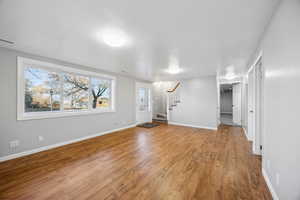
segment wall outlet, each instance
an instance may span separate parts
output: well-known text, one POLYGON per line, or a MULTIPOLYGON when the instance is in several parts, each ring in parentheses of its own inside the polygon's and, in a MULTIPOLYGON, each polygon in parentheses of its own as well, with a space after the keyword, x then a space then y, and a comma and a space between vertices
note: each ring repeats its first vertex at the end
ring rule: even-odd
POLYGON ((19 140, 13 140, 15 141, 11 141, 10 140, 9 145, 11 151, 15 151, 19 145, 19 140))
POLYGON ((278 173, 276 173, 276 185, 279 186, 280 182, 280 174, 278 173))
POLYGON ((38 136, 38 141, 40 142, 44 141, 44 137, 42 136, 38 136))
POLYGON ((267 168, 270 169, 270 160, 267 160, 267 168))

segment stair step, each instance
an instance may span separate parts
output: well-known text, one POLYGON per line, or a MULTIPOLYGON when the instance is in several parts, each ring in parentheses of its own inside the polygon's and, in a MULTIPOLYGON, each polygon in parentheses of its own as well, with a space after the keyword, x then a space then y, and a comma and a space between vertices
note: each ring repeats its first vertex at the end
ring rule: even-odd
POLYGON ((156 113, 157 116, 161 116, 166 117, 168 115, 165 113, 156 113))
POLYGON ((152 119, 154 120, 151 121, 156 122, 163 123, 164 124, 168 124, 168 120, 152 119))

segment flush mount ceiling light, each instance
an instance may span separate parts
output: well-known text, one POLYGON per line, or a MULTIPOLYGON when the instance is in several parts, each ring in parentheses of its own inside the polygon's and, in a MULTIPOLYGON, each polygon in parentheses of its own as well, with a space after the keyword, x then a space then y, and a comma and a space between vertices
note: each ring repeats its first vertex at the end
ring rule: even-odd
POLYGON ((227 67, 226 70, 227 72, 225 76, 223 77, 228 80, 232 80, 236 78, 237 76, 234 72, 234 67, 235 66, 231 65, 227 67))
POLYGON ((165 71, 168 73, 173 74, 177 74, 181 72, 183 70, 181 69, 177 66, 178 67, 170 67, 165 71))
POLYGON ((166 72, 172 74, 177 74, 181 72, 182 72, 182 70, 179 66, 179 62, 177 58, 173 57, 170 57, 170 60, 168 70, 167 68, 166 72))
POLYGON ((112 47, 121 47, 127 45, 129 42, 129 38, 124 31, 120 30, 121 29, 111 28, 106 28, 99 33, 98 37, 106 44, 112 47))
POLYGON ((233 73, 229 73, 225 75, 225 79, 230 80, 232 80, 236 78, 237 76, 233 73))

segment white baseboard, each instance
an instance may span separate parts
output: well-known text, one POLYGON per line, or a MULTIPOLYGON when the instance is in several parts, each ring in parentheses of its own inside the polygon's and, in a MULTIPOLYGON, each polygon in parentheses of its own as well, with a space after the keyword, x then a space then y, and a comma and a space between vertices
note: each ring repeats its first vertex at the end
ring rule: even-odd
POLYGON ((190 124, 180 123, 169 121, 168 124, 182 126, 191 127, 195 128, 199 128, 213 130, 217 130, 217 127, 213 127, 203 126, 194 125, 190 124))
POLYGON ((231 112, 220 112, 220 114, 234 114, 231 112))
POLYGON ((248 141, 251 141, 245 128, 243 126, 243 130, 246 137, 248 141))
POLYGON ((126 129, 131 128, 136 126, 136 124, 132 124, 134 125, 131 125, 119 128, 106 131, 91 135, 90 135, 72 140, 64 142, 58 143, 51 145, 41 147, 34 149, 13 154, 2 157, 0 157, 0 162, 2 162, 13 159, 25 156, 36 153, 51 149, 55 148, 69 144, 74 143, 85 140, 89 139, 103 135, 126 129))
POLYGON ((167 121, 167 119, 156 118, 152 118, 152 120, 163 120, 167 121))
POLYGON ((279 200, 279 198, 275 191, 273 186, 269 178, 267 173, 263 167, 262 169, 262 173, 267 185, 274 200, 279 200))

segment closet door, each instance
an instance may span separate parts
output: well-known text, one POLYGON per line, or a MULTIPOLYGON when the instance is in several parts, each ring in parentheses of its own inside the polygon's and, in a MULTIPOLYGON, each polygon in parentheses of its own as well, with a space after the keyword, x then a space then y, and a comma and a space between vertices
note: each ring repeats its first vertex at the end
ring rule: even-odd
POLYGON ((241 85, 240 83, 237 83, 233 84, 233 110, 232 108, 233 114, 233 123, 236 125, 241 125, 241 85))

